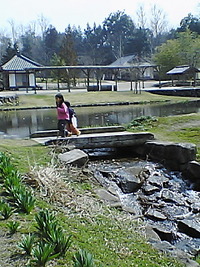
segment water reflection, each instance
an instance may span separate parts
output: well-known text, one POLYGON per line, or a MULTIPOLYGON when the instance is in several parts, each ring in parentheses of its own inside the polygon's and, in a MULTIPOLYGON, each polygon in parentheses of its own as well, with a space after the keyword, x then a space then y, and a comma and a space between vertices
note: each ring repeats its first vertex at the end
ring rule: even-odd
MULTIPOLYGON (((103 126, 108 125, 124 124, 128 123, 132 120, 137 117, 144 116, 154 116, 161 117, 173 115, 182 114, 196 113, 200 112, 200 102, 190 102, 188 103, 171 104, 141 105, 113 106, 93 107, 82 107, 76 108, 76 112, 78 117, 78 125, 81 129, 81 127, 95 126, 99 125, 103 126)), ((0 130, 1 136, 5 135, 23 137, 27 137, 32 133, 36 131, 45 130, 56 129, 57 125, 56 110, 54 109, 35 109, 31 110, 9 111, 0 111, 0 130)))

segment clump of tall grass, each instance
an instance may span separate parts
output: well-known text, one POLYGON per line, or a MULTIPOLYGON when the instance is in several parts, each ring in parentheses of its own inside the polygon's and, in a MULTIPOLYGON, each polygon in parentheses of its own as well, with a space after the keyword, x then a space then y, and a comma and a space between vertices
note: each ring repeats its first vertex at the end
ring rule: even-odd
POLYGON ((10 235, 14 235, 12 234, 16 233, 20 226, 20 223, 16 221, 11 221, 7 223, 7 226, 9 230, 10 235))
POLYGON ((95 267, 95 266, 92 254, 91 254, 88 252, 84 250, 81 249, 77 252, 76 252, 73 258, 74 263, 74 267, 95 267))
POLYGON ((9 204, 5 202, 1 201, 0 204, 0 213, 4 220, 8 219, 12 214, 13 212, 13 210, 9 204))
POLYGON ((28 235, 24 235, 22 241, 18 244, 19 248, 20 248, 25 251, 25 252, 27 255, 31 255, 32 254, 32 250, 35 242, 35 235, 33 235, 29 233, 28 235))
POLYGON ((62 228, 59 225, 57 220, 54 214, 52 214, 47 210, 43 210, 36 214, 35 219, 37 223, 36 227, 38 231, 38 233, 41 239, 47 243, 51 244, 54 248, 54 253, 63 256, 65 255, 71 244, 71 234, 67 237, 64 232, 62 228))

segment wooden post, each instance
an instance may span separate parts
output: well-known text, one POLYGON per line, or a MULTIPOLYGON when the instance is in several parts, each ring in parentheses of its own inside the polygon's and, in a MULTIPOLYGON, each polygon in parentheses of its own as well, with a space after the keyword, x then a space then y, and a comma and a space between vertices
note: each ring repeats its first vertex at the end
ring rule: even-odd
POLYGON ((33 93, 37 94, 36 87, 36 71, 34 69, 34 73, 35 85, 35 92, 33 93))
POLYGON ((27 70, 25 76, 26 74, 26 93, 28 93, 28 72, 27 70))
POLYGON ((89 91, 90 81, 90 73, 91 69, 86 69, 86 71, 83 69, 81 69, 86 76, 86 80, 87 86, 86 84, 87 90, 88 91, 89 91))
POLYGON ((196 73, 194 73, 194 80, 193 87, 197 86, 196 85, 196 73))
POLYGON ((59 82, 60 72, 58 68, 58 74, 57 81, 57 85, 58 93, 60 91, 60 87, 59 82))

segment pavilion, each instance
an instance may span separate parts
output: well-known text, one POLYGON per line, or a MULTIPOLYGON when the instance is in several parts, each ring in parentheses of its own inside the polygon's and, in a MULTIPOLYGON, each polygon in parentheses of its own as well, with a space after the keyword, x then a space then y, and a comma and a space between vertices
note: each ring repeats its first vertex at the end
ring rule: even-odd
MULTIPOLYGON (((134 62, 133 56, 122 57, 116 61, 109 65, 91 65, 83 66, 85 65, 67 66, 44 66, 22 55, 18 52, 14 57, 0 67, 0 71, 3 75, 4 89, 17 90, 22 89, 26 89, 28 93, 28 89, 35 89, 35 93, 39 87, 36 83, 36 72, 40 72, 56 71, 58 75, 56 76, 60 77, 60 71, 64 70, 69 73, 72 70, 78 70, 83 72, 86 79, 86 83, 87 91, 95 91, 112 90, 116 91, 117 87, 118 81, 121 71, 125 70, 125 71, 130 73, 131 89, 133 91, 133 80, 135 83, 135 88, 138 80, 144 81, 144 74, 150 69, 156 69, 157 66, 148 62, 134 62), (115 86, 108 86, 102 85, 102 81, 107 73, 111 73, 112 78, 115 82, 115 86), (90 81, 92 73, 96 78, 96 85, 91 85, 90 81)), ((58 79, 57 85, 59 90, 59 77, 58 79)))
POLYGON ((193 80, 193 86, 196 86, 196 76, 198 72, 200 72, 198 68, 197 68, 193 66, 183 65, 181 66, 177 66, 166 73, 166 74, 170 76, 172 81, 172 86, 176 85, 174 83, 174 81, 175 79, 179 81, 182 80, 193 80))
POLYGON ((0 72, 2 72, 4 88, 5 89, 15 90, 24 89, 28 90, 29 88, 34 89, 38 88, 37 87, 36 82, 36 76, 35 74, 37 70, 37 68, 42 66, 42 65, 24 56, 19 53, 18 53, 12 57, 9 61, 4 64, 0 66, 0 72))

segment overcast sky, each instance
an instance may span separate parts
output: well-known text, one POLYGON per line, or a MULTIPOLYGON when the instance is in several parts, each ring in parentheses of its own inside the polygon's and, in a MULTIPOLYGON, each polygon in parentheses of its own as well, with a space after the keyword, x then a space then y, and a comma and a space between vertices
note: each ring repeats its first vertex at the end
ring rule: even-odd
POLYGON ((191 13, 195 16, 200 17, 200 0, 141 0, 143 1, 135 0, 62 0, 0 0, 0 8, 1 12, 0 17, 0 32, 9 32, 11 27, 9 21, 13 21, 17 25, 22 25, 26 26, 33 21, 37 21, 39 17, 44 16, 50 24, 56 27, 57 30, 63 32, 68 25, 68 24, 78 26, 80 25, 82 30, 87 27, 86 26, 88 22, 92 27, 95 21, 97 25, 102 24, 105 18, 107 18, 110 13, 117 12, 118 10, 123 11, 128 15, 136 22, 137 18, 136 12, 139 6, 143 4, 147 17, 151 8, 155 3, 165 14, 170 27, 178 27, 181 19, 191 13))

